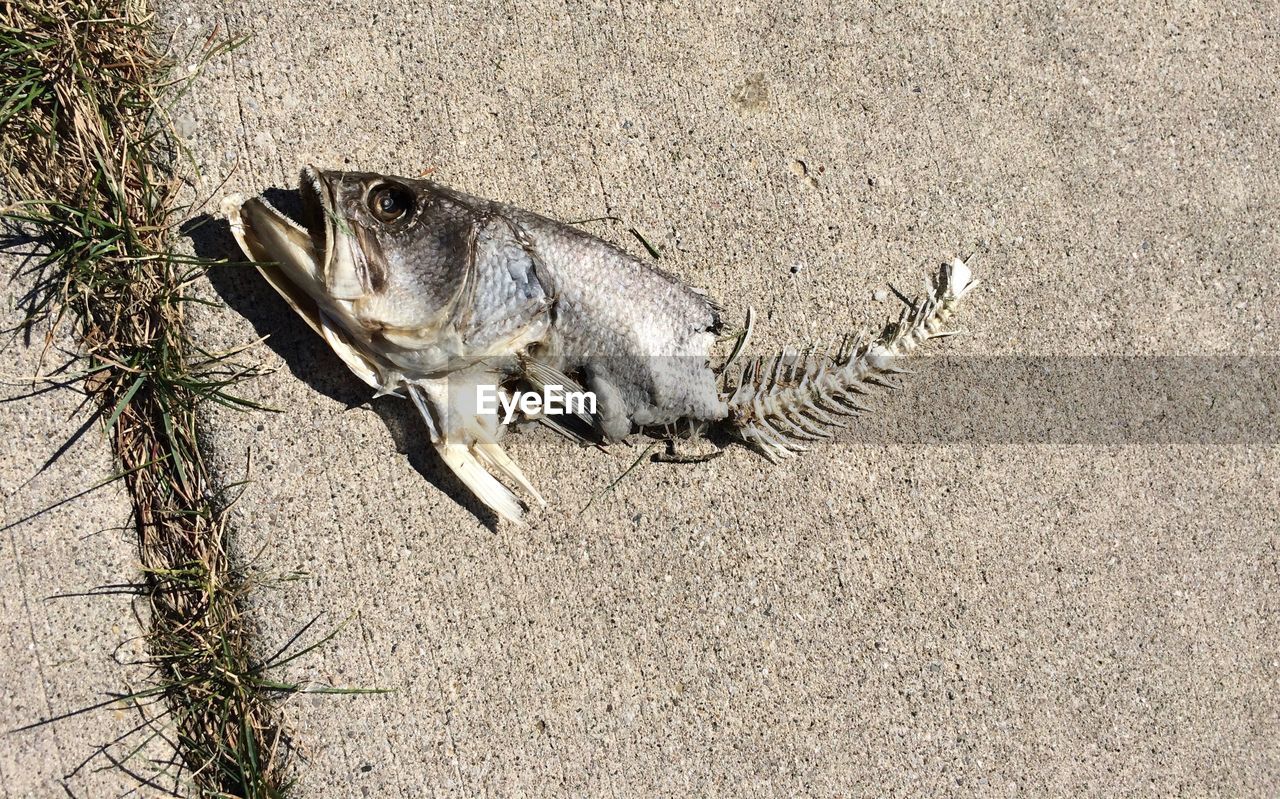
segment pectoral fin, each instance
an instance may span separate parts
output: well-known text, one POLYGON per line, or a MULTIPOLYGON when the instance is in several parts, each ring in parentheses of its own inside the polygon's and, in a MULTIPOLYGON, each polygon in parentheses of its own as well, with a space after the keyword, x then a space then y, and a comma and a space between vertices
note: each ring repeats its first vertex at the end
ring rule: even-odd
MULTIPOLYGON (((502 518, 522 525, 525 506, 510 488, 497 478, 500 477, 526 492, 541 505, 547 504, 519 467, 506 453, 497 439, 498 421, 496 414, 481 414, 475 407, 475 383, 458 375, 447 380, 419 381, 408 385, 408 392, 432 433, 432 441, 442 460, 478 499, 502 518)), ((483 376, 484 381, 493 376, 483 376)))
MULTIPOLYGON (((552 366, 529 356, 522 356, 519 360, 525 378, 533 385, 541 390, 549 386, 558 386, 565 391, 581 394, 587 390, 577 380, 552 366)), ((595 421, 592 415, 582 410, 574 413, 587 427, 591 427, 595 421)))
POLYGON ((501 517, 517 524, 524 524, 523 520, 524 506, 510 490, 485 470, 469 447, 460 443, 442 443, 437 444, 436 448, 443 461, 479 500, 501 517))

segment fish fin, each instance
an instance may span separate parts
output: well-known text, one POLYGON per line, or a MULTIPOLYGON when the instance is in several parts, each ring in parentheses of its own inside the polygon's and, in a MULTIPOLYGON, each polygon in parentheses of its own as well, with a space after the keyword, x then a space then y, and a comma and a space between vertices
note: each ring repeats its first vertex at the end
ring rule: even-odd
POLYGON ((408 382, 406 389, 409 396, 428 428, 430 439, 433 444, 438 444, 442 439, 428 404, 428 396, 421 386, 408 382))
POLYGON ((740 371, 735 387, 724 390, 730 421, 740 436, 775 462, 807 448, 803 442, 831 436, 840 425, 830 415, 831 411, 848 415, 862 409, 850 395, 865 393, 869 385, 895 389, 898 385, 887 378, 903 372, 894 361, 915 352, 928 341, 951 334, 944 326, 952 317, 960 300, 978 284, 968 266, 958 259, 941 267, 937 277, 927 284, 924 298, 908 306, 897 320, 886 325, 876 338, 863 334, 847 338, 833 350, 751 359, 740 371))
POLYGON ((568 390, 580 392, 585 391, 585 387, 575 379, 544 362, 527 355, 523 355, 518 358, 526 378, 540 388, 547 385, 559 385, 568 390))
POLYGON ((514 461, 507 454, 497 439, 496 418, 492 414, 479 415, 473 407, 464 407, 466 398, 474 396, 455 379, 406 383, 407 391, 431 432, 431 439, 442 460, 479 500, 500 517, 518 524, 523 524, 524 505, 516 496, 495 474, 524 490, 543 506, 547 503, 514 461))
POLYGON ((477 498, 500 517, 517 524, 524 525, 523 515, 524 507, 511 490, 486 471, 474 453, 465 444, 440 442, 436 446, 437 451, 444 462, 477 498))
POLYGON ((519 466, 513 461, 497 441, 476 441, 471 447, 472 452, 486 468, 492 471, 496 471, 513 482, 536 499, 541 506, 545 507, 547 503, 523 473, 519 466))
MULTIPOLYGON (((588 391, 579 381, 560 370, 544 362, 527 355, 520 355, 519 361, 524 377, 540 391, 549 385, 559 385, 567 392, 582 393, 588 391)), ((572 414, 591 429, 595 426, 595 419, 592 414, 582 411, 572 414)), ((581 434, 574 431, 562 424, 550 422, 575 438, 584 438, 581 434)))
POLYGON ((575 425, 568 424, 560 417, 542 415, 535 420, 545 425, 550 429, 572 442, 584 446, 597 446, 601 443, 597 437, 577 429, 575 425))

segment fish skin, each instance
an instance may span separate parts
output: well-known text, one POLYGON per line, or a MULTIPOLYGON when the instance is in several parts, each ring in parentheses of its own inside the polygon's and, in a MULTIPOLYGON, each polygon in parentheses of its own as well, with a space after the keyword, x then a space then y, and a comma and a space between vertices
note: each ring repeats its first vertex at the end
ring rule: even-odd
POLYGON ((718 312, 704 294, 601 239, 536 213, 455 191, 428 180, 389 177, 367 173, 320 172, 318 179, 331 189, 335 212, 353 229, 369 263, 368 249, 377 249, 386 283, 355 302, 361 324, 409 350, 392 349, 387 355, 397 365, 420 374, 450 373, 480 356, 514 356, 534 348, 540 361, 566 374, 583 374, 583 384, 600 398, 600 432, 607 441, 620 440, 636 426, 671 424, 682 418, 719 419, 728 415, 707 362, 720 324, 718 312), (377 223, 367 207, 368 191, 389 181, 408 188, 415 197, 416 216, 398 230, 377 223), (441 370, 415 346, 441 340, 452 341, 452 358, 441 370))
POLYGON ((844 399, 896 372, 890 360, 948 333, 942 329, 960 298, 976 284, 962 261, 945 266, 919 303, 877 335, 828 353, 811 354, 799 366, 776 363, 771 373, 757 357, 721 388, 721 374, 710 365, 711 349, 723 326, 718 308, 705 294, 615 246, 578 229, 533 212, 459 192, 428 180, 305 168, 299 187, 306 222, 294 222, 258 198, 227 197, 223 206, 241 248, 296 311, 323 336, 354 373, 382 393, 409 397, 418 409, 443 460, 481 500, 503 518, 520 522, 524 506, 495 474, 542 502, 534 487, 500 447, 504 427, 475 406, 477 385, 545 384, 549 376, 562 375, 567 386, 579 382, 597 396, 597 411, 590 420, 599 441, 618 441, 637 429, 722 423, 775 462, 805 448, 801 442, 829 436, 834 416, 856 413, 844 399))
POLYGON ((727 407, 719 395, 709 361, 711 348, 723 326, 716 306, 704 294, 689 287, 667 273, 594 236, 545 217, 510 206, 501 206, 503 212, 526 233, 557 290, 555 320, 539 358, 565 373, 583 372, 585 385, 601 399, 600 424, 605 440, 620 440, 635 427, 670 425, 682 419, 715 420, 726 418, 727 407))

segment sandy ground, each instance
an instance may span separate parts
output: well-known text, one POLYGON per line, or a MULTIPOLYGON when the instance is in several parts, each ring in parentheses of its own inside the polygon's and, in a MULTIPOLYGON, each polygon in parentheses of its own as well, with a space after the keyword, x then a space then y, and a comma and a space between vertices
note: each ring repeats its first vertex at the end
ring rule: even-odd
MULTIPOLYGON (((127 756, 150 736, 149 731, 126 735, 143 721, 134 709, 113 705, 31 729, 19 728, 84 709, 144 686, 145 670, 130 666, 142 658, 142 626, 121 586, 140 579, 128 496, 120 482, 108 482, 115 470, 108 442, 81 404, 83 397, 69 389, 43 391, 20 378, 47 373, 67 360, 59 352, 75 345, 69 335, 57 335, 46 350, 42 328, 30 338, 8 332, 0 340, 0 432, 0 548, 0 649, 0 797, 118 797, 139 786, 138 780, 112 765, 112 757, 139 777, 161 784, 173 782, 152 778, 161 767, 152 761, 173 757, 161 738, 154 738, 133 757, 127 756)), ((0 329, 8 331, 25 318, 18 301, 33 284, 22 259, 0 255, 0 284, 5 294, 0 329)), ((148 787, 141 795, 159 795, 148 787)))
MULTIPOLYGON (((329 644, 286 669, 317 684, 390 689, 383 696, 298 696, 287 705, 302 796, 778 795, 1272 795, 1280 786, 1280 502, 1280 446, 1266 408, 1253 414, 1255 436, 1217 436, 1213 401, 1195 408, 1204 437, 1161 441, 1097 424, 1057 442, 1036 434, 1037 401, 987 422, 998 434, 910 439, 866 432, 974 422, 967 402, 930 407, 929 396, 986 396, 1005 390, 1003 377, 924 361, 902 397, 882 397, 860 431, 778 468, 743 447, 703 465, 645 464, 601 496, 641 450, 581 451, 540 430, 513 438, 510 450, 551 503, 526 529, 491 524, 434 460, 409 409, 367 392, 251 271, 224 268, 202 290, 228 305, 192 314, 200 339, 213 349, 272 335, 255 356, 274 371, 243 390, 281 413, 208 415, 208 455, 226 482, 251 479, 234 514, 237 550, 271 586, 256 595, 267 649, 284 643, 318 615, 303 643, 347 623, 329 644)), ((181 2, 162 6, 163 24, 184 45, 218 35, 250 36, 237 51, 210 64, 174 117, 192 147, 194 193, 203 198, 293 184, 303 163, 417 174, 570 220, 614 214, 627 224, 591 228, 625 242, 631 224, 659 249, 663 266, 719 298, 733 320, 755 305, 759 350, 828 339, 896 310, 871 296, 887 282, 912 287, 941 260, 968 253, 985 284, 962 317, 970 335, 946 343, 947 356, 1099 356, 1267 358, 1277 354, 1280 15, 1267 7, 1198 13, 1141 1, 1111 12, 1042 4, 861 10, 825 3, 658 4, 300 3, 181 2)), ((207 224, 192 245, 207 255, 232 255, 224 229, 207 224)), ((1216 398, 1230 398, 1234 384, 1206 367, 1198 377, 1216 398)))

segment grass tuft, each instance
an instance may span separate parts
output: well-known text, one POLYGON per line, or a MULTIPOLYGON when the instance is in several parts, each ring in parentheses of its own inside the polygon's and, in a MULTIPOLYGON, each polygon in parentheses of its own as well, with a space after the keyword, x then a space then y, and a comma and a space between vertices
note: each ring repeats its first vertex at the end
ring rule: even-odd
POLYGON ((234 567, 225 547, 227 502, 214 489, 198 447, 196 413, 203 402, 252 407, 231 392, 247 372, 224 355, 201 352, 185 338, 183 319, 190 284, 213 263, 173 252, 182 212, 174 166, 179 148, 165 117, 164 101, 185 88, 167 80, 169 62, 154 47, 152 21, 144 3, 127 0, 9 0, 0 7, 0 174, 10 201, 0 200, 0 216, 39 245, 28 264, 36 287, 20 298, 27 320, 16 335, 44 329, 46 354, 58 325, 72 324, 82 345, 80 379, 105 425, 133 500, 149 621, 148 648, 155 686, 118 698, 134 703, 151 723, 139 728, 146 737, 123 759, 103 752, 121 767, 153 737, 172 734, 191 783, 202 795, 259 799, 283 796, 287 789, 284 737, 272 702, 299 687, 273 682, 264 675, 290 655, 254 660, 251 627, 243 612, 247 581, 234 567))

